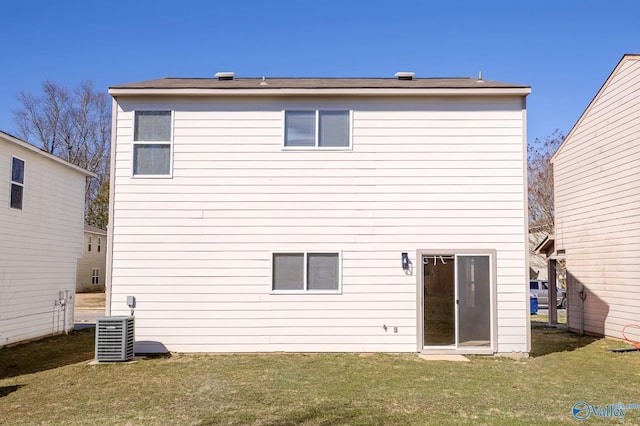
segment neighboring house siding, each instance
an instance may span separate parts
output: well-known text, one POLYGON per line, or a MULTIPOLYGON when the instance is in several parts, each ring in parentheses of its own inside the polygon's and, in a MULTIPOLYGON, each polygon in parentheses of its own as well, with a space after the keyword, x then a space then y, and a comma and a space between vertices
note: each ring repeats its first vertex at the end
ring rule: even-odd
POLYGON ((73 328, 73 298, 75 283, 76 260, 82 253, 81 247, 84 212, 85 174, 46 157, 39 153, 7 141, 0 134, 0 346, 49 334, 62 332, 73 328), (17 156, 25 161, 23 209, 19 210, 9 208, 11 165, 11 156, 17 156), (61 290, 66 300, 66 310, 57 303, 61 290))
MULTIPOLYGON (((638 176, 640 161, 640 145, 637 138, 640 133, 640 56, 623 59, 582 116, 554 158, 556 233, 556 249, 566 251, 569 288, 568 297, 568 321, 571 329, 615 337, 622 337, 623 326, 640 323, 640 275, 638 269, 640 254, 640 183, 638 176), (584 324, 582 314, 582 302, 577 292, 584 288, 587 296, 584 302, 584 324)), ((640 339, 638 330, 630 330, 631 334, 640 339)))
POLYGON ((417 347, 416 274, 406 275, 401 268, 401 252, 407 252, 415 266, 417 250, 497 250, 497 352, 527 352, 526 248, 524 206, 524 113, 521 98, 497 98, 328 100, 220 99, 181 98, 166 102, 120 99, 117 117, 113 211, 113 256, 111 314, 128 315, 127 295, 137 296, 136 340, 161 343, 174 351, 362 351, 415 352, 417 347), (340 251, 342 256, 342 294, 271 294, 271 256, 274 251, 340 251), (336 108, 353 110, 353 151, 283 151, 283 109, 336 108), (175 111, 172 179, 131 179, 133 110, 164 109, 175 111), (383 331, 383 325, 399 327, 397 333, 383 331))
POLYGON ((107 232, 85 226, 83 245, 83 253, 82 258, 78 260, 76 283, 76 292, 104 292, 105 288, 106 266, 107 232), (98 270, 97 279, 95 279, 94 270, 98 270), (91 243, 91 250, 88 249, 91 243))

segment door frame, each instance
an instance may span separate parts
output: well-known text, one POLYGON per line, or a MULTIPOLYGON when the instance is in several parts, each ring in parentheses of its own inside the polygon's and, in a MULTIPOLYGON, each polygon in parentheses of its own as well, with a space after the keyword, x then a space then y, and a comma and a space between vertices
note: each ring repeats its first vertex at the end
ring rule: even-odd
MULTIPOLYGON (((493 249, 442 249, 438 250, 430 249, 418 249, 416 252, 416 276, 417 280, 416 284, 417 300, 417 350, 419 353, 438 354, 481 354, 492 355, 497 352, 497 292, 496 288, 497 272, 496 260, 497 250, 493 249), (491 310, 490 315, 490 345, 485 347, 468 347, 444 346, 424 347, 424 290, 423 292, 424 279, 423 256, 435 256, 433 255, 464 256, 489 256, 490 260, 490 306, 491 310)), ((456 306, 456 328, 458 320, 458 306, 456 306)), ((457 298, 457 283, 454 282, 456 295, 457 298)), ((459 331, 456 330, 456 337, 459 331)))

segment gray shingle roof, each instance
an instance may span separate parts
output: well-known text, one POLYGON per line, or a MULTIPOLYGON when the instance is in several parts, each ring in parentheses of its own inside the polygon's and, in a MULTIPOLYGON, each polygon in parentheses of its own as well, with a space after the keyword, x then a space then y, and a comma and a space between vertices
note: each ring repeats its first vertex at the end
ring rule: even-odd
POLYGON ((232 80, 220 80, 216 78, 165 78, 113 86, 109 89, 258 89, 262 88, 267 89, 416 89, 460 89, 483 88, 529 88, 529 86, 486 80, 480 80, 473 78, 416 78, 412 80, 401 80, 394 78, 268 78, 236 78, 232 80))

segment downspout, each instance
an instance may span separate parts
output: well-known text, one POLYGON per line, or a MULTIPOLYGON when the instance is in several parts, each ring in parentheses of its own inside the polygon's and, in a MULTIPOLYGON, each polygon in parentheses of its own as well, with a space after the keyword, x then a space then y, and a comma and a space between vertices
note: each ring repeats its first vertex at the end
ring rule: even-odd
POLYGON ((105 297, 106 301, 105 310, 105 315, 111 315, 111 305, 112 293, 111 295, 112 279, 113 251, 114 196, 115 190, 115 172, 116 150, 116 142, 118 105, 115 96, 112 101, 112 122, 110 170, 109 205, 109 214, 107 230, 107 240, 106 244, 107 248, 105 274, 105 297))

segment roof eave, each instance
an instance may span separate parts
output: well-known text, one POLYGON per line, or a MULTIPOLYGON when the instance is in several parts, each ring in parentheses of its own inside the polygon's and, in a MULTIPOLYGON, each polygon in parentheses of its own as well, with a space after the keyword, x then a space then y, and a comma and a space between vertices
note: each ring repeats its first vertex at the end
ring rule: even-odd
POLYGON ((544 238, 534 250, 535 254, 543 254, 543 252, 547 252, 549 248, 554 246, 555 240, 555 235, 553 234, 549 234, 544 238))
POLYGON ((512 88, 423 88, 401 89, 388 88, 362 89, 319 88, 311 89, 307 88, 299 89, 288 88, 284 89, 221 89, 187 88, 174 89, 160 88, 109 88, 109 94, 115 97, 120 96, 240 96, 300 96, 304 95, 323 96, 525 96, 531 93, 531 89, 527 87, 514 87, 512 88))
POLYGON ((589 103, 562 142, 550 159, 550 163, 554 164, 558 156, 572 138, 576 130, 593 107, 600 96, 605 90, 624 63, 630 60, 640 60, 640 54, 629 54, 629 53, 622 56, 621 58, 589 103))
POLYGON ((62 159, 31 144, 15 137, 5 132, 0 131, 0 137, 10 142, 43 156, 48 159, 72 169, 85 175, 91 177, 95 178, 98 176, 96 174, 74 164, 62 159))

